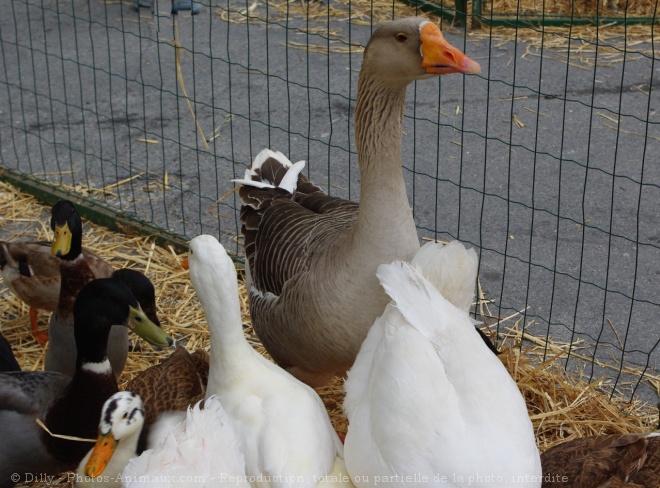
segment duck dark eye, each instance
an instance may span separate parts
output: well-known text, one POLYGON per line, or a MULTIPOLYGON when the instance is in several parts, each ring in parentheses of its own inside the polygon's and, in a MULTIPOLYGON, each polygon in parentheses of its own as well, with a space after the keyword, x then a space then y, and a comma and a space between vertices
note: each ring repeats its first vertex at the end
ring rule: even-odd
POLYGON ((138 315, 135 315, 134 320, 137 322, 142 322, 142 317, 138 315))
POLYGON ((407 41, 408 37, 405 33, 399 33, 395 35, 395 38, 397 42, 402 43, 406 41, 407 41))
POLYGON ((124 419, 128 418, 128 414, 129 413, 125 412, 122 417, 122 419, 124 419))

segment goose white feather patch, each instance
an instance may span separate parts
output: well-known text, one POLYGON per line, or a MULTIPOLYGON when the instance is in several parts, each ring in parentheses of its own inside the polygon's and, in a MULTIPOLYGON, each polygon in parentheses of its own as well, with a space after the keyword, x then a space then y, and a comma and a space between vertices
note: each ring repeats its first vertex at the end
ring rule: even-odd
POLYGON ((267 182, 253 180, 246 177, 242 179, 236 179, 230 180, 235 183, 253 187, 260 188, 276 188, 276 186, 271 184, 267 182))
POLYGON ((287 191, 292 194, 296 191, 298 178, 300 172, 304 169, 305 165, 305 161, 298 161, 290 167, 284 177, 279 184, 279 188, 283 189, 287 191))
POLYGON ((287 168, 292 166, 292 162, 280 151, 273 151, 266 148, 261 151, 255 158, 252 164, 252 170, 255 170, 261 167, 265 161, 271 158, 275 159, 287 168))

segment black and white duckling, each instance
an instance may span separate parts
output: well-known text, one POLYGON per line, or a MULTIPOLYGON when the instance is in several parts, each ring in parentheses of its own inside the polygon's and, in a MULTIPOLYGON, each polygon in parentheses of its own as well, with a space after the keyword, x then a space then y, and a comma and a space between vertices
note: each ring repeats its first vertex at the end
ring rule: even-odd
POLYGON ((108 339, 112 325, 121 324, 129 328, 155 346, 170 346, 174 342, 147 317, 127 286, 115 278, 93 280, 81 289, 73 306, 74 332, 77 351, 76 369, 73 377, 55 372, 22 372, 0 373, 0 437, 7 448, 0 449, 0 488, 11 487, 17 482, 25 480, 27 474, 51 475, 74 469, 89 449, 90 444, 50 435, 35 422, 37 418, 41 419, 52 434, 89 438, 96 438, 99 418, 104 402, 119 389, 108 358, 108 339))
MULTIPOLYGON (((135 270, 126 269, 114 271, 110 266, 102 272, 103 276, 97 276, 82 252, 82 220, 75 207, 70 201, 61 201, 52 207, 51 227, 55 234, 51 252, 58 259, 61 278, 59 301, 55 311, 52 315, 49 324, 49 344, 45 359, 45 370, 63 373, 72 376, 75 370, 76 346, 73 329, 73 304, 80 289, 87 283, 96 278, 112 276, 124 281, 129 287, 147 315, 154 324, 160 325, 155 310, 155 295, 153 286, 147 277, 135 270)), ((128 353, 128 332, 126 327, 112 327, 108 341, 108 358, 117 377, 124 369, 128 353)))
MULTIPOLYGON (((51 253, 52 243, 45 241, 22 241, 14 242, 0 241, 0 275, 8 289, 17 297, 28 305, 32 332, 35 338, 41 345, 45 345, 48 339, 48 330, 38 330, 38 310, 53 312, 57 307, 60 291, 60 266, 59 259, 51 253)), ((86 262, 95 277, 108 277, 112 272, 112 268, 99 255, 83 247, 82 253, 86 262)))
POLYGON ((140 396, 128 391, 120 391, 111 396, 104 404, 98 428, 98 436, 94 446, 81 461, 77 469, 75 486, 79 488, 92 487, 103 488, 101 487, 121 486, 121 474, 128 461, 137 455, 137 445, 144 422, 143 405, 140 396))
MULTIPOLYGON (((100 418, 97 441, 94 446, 81 461, 76 472, 75 487, 80 488, 98 488, 121 487, 123 481, 122 472, 130 460, 137 457, 139 452, 138 441, 144 434, 143 429, 146 420, 143 401, 140 396, 130 391, 120 391, 111 396, 105 403, 100 418)), ((163 415, 153 424, 147 440, 147 447, 152 448, 161 444, 164 438, 168 436, 174 427, 186 418, 185 412, 177 412, 163 415)), ((215 456, 220 453, 213 451, 208 456, 215 456)), ((213 427, 207 424, 205 428, 213 427)))

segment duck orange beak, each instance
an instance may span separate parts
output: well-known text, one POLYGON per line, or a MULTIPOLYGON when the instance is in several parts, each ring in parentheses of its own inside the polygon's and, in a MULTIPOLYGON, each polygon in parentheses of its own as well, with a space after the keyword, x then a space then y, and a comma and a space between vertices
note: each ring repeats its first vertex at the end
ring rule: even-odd
POLYGON ((182 268, 188 270, 189 268, 188 258, 186 257, 185 257, 181 260, 181 264, 180 262, 182 268))
POLYGON ((84 468, 84 472, 86 476, 93 478, 100 476, 105 470, 117 447, 118 443, 110 432, 107 434, 99 434, 96 443, 84 468))
POLYGON ((429 22, 422 26, 420 34, 421 42, 421 48, 423 60, 422 65, 428 73, 443 75, 452 73, 477 74, 481 71, 479 64, 470 58, 461 51, 447 42, 437 25, 429 22))

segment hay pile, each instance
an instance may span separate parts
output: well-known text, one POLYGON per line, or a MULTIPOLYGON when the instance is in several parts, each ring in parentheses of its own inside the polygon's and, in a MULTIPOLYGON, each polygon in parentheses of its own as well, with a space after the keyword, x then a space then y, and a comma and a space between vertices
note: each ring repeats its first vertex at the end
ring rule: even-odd
MULTIPOLYGON (((402 0, 336 0, 332 2, 318 2, 298 0, 252 0, 248 7, 229 7, 217 6, 216 13, 223 21, 237 23, 288 25, 290 19, 304 20, 306 25, 296 27, 294 33, 318 36, 318 43, 302 37, 302 43, 293 39, 288 41, 290 48, 326 53, 362 53, 363 47, 358 43, 348 41, 348 29, 341 25, 349 22, 355 25, 376 25, 387 20, 409 16, 422 15, 441 23, 443 30, 465 33, 463 26, 454 30, 448 21, 435 17, 402 0)), ((466 33, 469 40, 496 41, 497 46, 513 40, 526 43, 527 55, 540 56, 550 52, 564 52, 570 47, 572 64, 586 68, 595 66, 597 58, 599 66, 625 61, 625 52, 654 57, 653 46, 655 39, 651 24, 622 25, 610 23, 601 25, 543 26, 532 28, 482 27, 472 24, 466 33)), ((483 18, 504 18, 514 20, 521 16, 577 18, 590 18, 603 17, 619 19, 641 17, 656 17, 659 4, 653 0, 587 0, 580 2, 569 0, 540 1, 536 0, 493 0, 484 2, 483 18)), ((455 8, 454 0, 434 0, 426 3, 441 6, 451 13, 455 8)), ((472 3, 468 1, 468 8, 472 10, 472 3)))
MULTIPOLYGON (((520 348, 521 335, 514 322, 501 342, 503 352, 500 357, 517 382, 525 398, 536 430, 539 449, 544 450, 562 440, 584 435, 652 430, 657 423, 657 411, 654 406, 637 402, 630 403, 615 396, 610 402, 609 394, 599 390, 600 381, 590 385, 567 375, 559 363, 565 349, 549 347, 557 353, 549 362, 540 363, 543 346, 541 339, 533 338, 532 345, 520 348)), ((188 349, 203 347, 208 350, 208 332, 203 313, 185 270, 180 267, 181 257, 172 250, 154 246, 147 237, 131 237, 111 232, 102 227, 84 222, 84 244, 102 255, 115 267, 134 267, 146 273, 156 286, 158 311, 166 331, 179 339, 188 338, 188 349)), ((0 182, 0 240, 49 239, 49 208, 38 203, 33 197, 23 194, 6 184, 0 182)), ((13 346, 18 361, 25 370, 39 370, 43 368, 44 350, 34 341, 30 332, 27 306, 17 300, 4 286, 0 286, 0 329, 13 346)), ((136 374, 168 355, 169 351, 156 352, 140 340, 133 337, 128 361, 120 383, 120 389, 136 374)), ((344 392, 338 378, 332 385, 318 390, 338 431, 345 432, 348 424, 340 411, 344 392)), ((250 325, 245 287, 240 283, 244 328, 247 339, 263 353, 262 348, 250 325)), ((64 474, 54 483, 47 484, 31 483, 30 486, 72 486, 69 475, 64 474)), ((42 312, 39 323, 46 324, 48 317, 42 312)))

